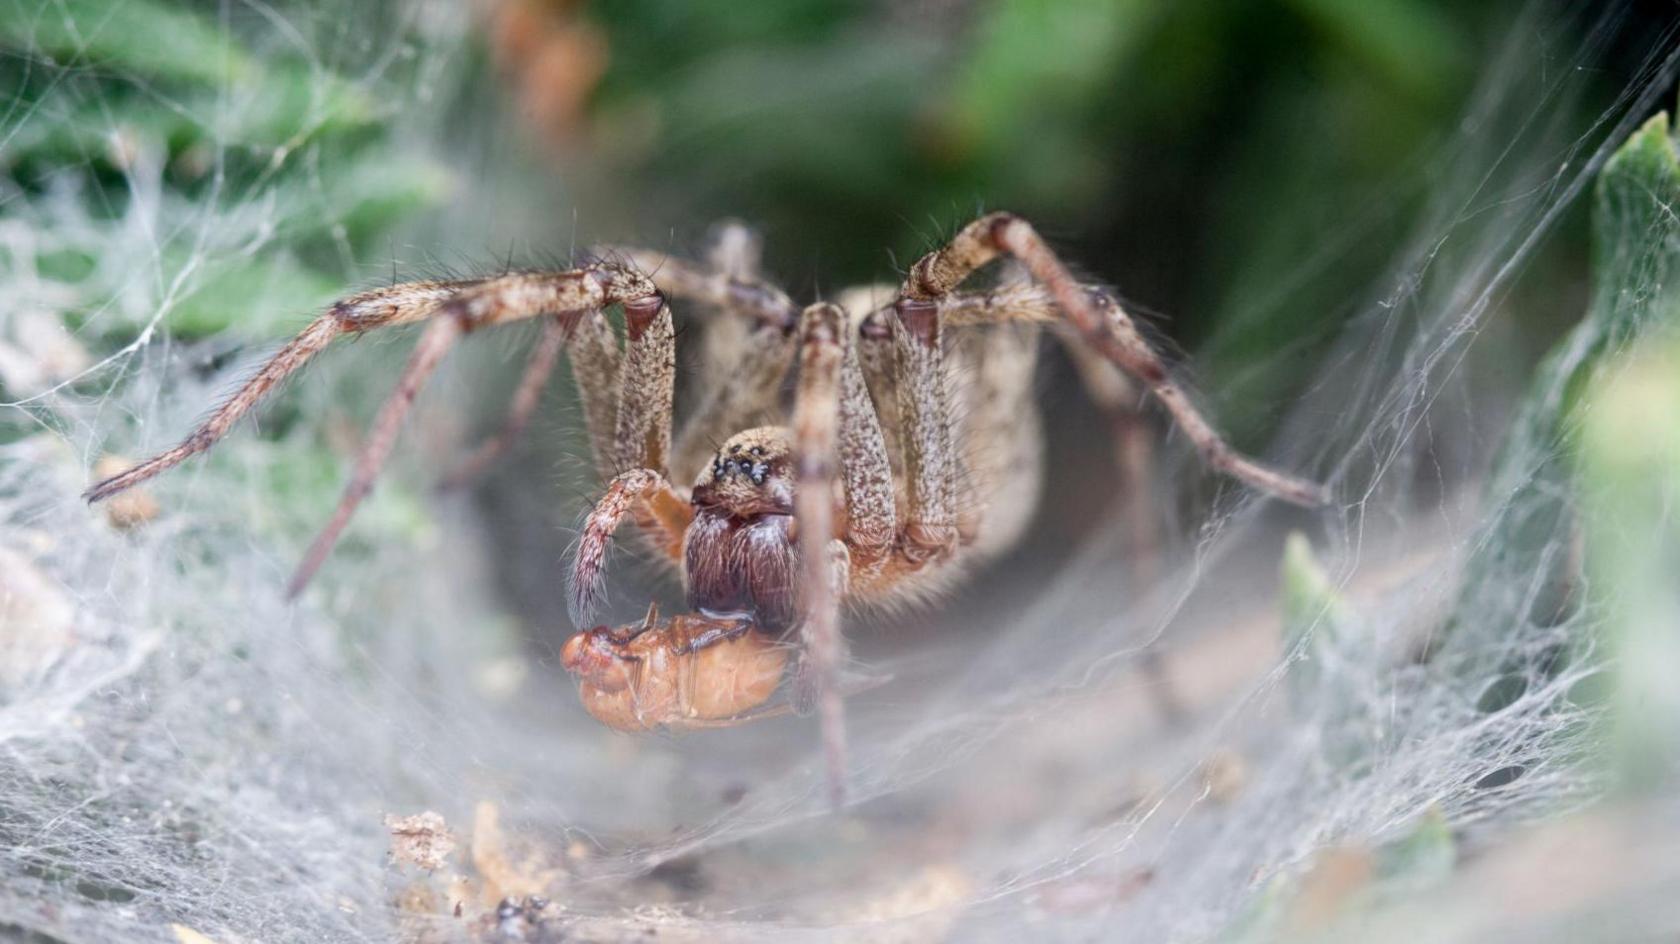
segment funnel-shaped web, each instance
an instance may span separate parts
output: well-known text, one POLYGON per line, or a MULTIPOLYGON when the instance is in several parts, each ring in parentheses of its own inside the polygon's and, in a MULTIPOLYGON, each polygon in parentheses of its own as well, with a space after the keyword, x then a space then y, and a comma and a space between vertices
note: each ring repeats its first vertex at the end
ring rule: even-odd
MULTIPOLYGON (((1287 510, 1226 487, 1147 586, 1128 581, 1124 520, 1108 523, 1057 567, 1025 578, 980 625, 863 668, 892 678, 850 699, 851 811, 830 814, 813 723, 793 716, 690 737, 625 739, 590 722, 549 656, 533 656, 495 595, 493 542, 463 500, 430 497, 401 470, 403 450, 440 448, 456 396, 421 397, 395 465, 302 602, 285 601, 286 576, 345 468, 328 444, 345 414, 364 421, 402 358, 324 353, 292 385, 267 437, 236 429, 216 450, 147 485, 148 504, 90 510, 78 499, 103 451, 149 454, 189 429, 246 364, 344 287, 291 248, 306 233, 347 262, 358 259, 358 220, 334 215, 350 194, 395 192, 415 206, 439 199, 426 102, 466 69, 458 4, 406 4, 351 52, 321 26, 322 9, 225 4, 273 28, 257 45, 137 2, 91 16, 81 0, 0 0, 0 18, 40 105, 2 117, 0 151, 60 128, 72 171, 120 174, 128 200, 93 207, 73 175, 0 182, 0 290, 5 353, 30 352, 35 374, 6 360, 0 442, 0 930, 60 940, 457 940, 523 932, 530 939, 827 939, 1084 940, 1123 927, 1129 940, 1265 939, 1323 925, 1322 900, 1398 908, 1534 822, 1587 806, 1604 792, 1596 703, 1580 693, 1603 666, 1593 600, 1578 584, 1582 532, 1568 459, 1573 404, 1591 372, 1672 314, 1675 178, 1663 176, 1666 128, 1640 131, 1648 165, 1612 157, 1672 90, 1675 36, 1654 37, 1638 81, 1597 112, 1582 102, 1620 12, 1529 15, 1488 60, 1458 130, 1431 152, 1415 223, 1376 293, 1362 300, 1264 457, 1281 468, 1333 470, 1334 506, 1287 510), (1624 178, 1600 195, 1592 313, 1519 396, 1511 435, 1463 369, 1496 310, 1528 300, 1514 286, 1548 233, 1618 167, 1624 178), (98 107, 111 90, 154 97, 203 141, 189 168, 98 107), (158 32, 158 56, 78 71, 74 25, 158 32), (301 59, 282 136, 266 139, 252 75, 301 59), (1420 465, 1445 461, 1446 498, 1422 496, 1420 465), (1448 434, 1474 443, 1458 461, 1428 446, 1448 434), (362 168, 337 184, 329 154, 362 168), (221 173, 259 152, 267 169, 221 173), (85 259, 71 275, 40 260, 85 259)), ((1340 234, 1254 305, 1287 305, 1287 285, 1335 265, 1340 234)), ((592 497, 583 462, 559 489, 576 508, 592 497)), ((1183 372, 1205 391, 1221 383, 1189 362, 1183 372)), ((446 392, 468 387, 445 367, 446 392)))

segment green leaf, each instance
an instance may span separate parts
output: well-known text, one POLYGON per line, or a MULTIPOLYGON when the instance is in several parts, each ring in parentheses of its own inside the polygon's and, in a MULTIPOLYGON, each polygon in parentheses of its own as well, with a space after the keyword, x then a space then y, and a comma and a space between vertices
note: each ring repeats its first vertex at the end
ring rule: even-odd
POLYGON ((1111 149, 1091 134, 1094 107, 1108 98, 1153 6, 1136 0, 1076 0, 1054 3, 1043 0, 1005 0, 990 5, 970 50, 958 67, 936 115, 941 152, 946 160, 964 162, 986 169, 988 190, 1009 189, 1030 206, 1067 203, 1095 192, 1113 171, 1111 149))
MULTIPOLYGON (((1580 428, 1580 407, 1593 379, 1615 362, 1615 356, 1655 329, 1680 324, 1680 219, 1672 209, 1680 203, 1680 164, 1666 114, 1658 114, 1641 127, 1606 164, 1597 183, 1594 210, 1594 288, 1586 317, 1544 360, 1518 410, 1496 462, 1487 493, 1493 508, 1490 522, 1477 539, 1453 618, 1438 641, 1450 657, 1481 651, 1511 651, 1510 635, 1579 618, 1580 563, 1573 549, 1578 531, 1575 454, 1580 428), (1511 596, 1534 583, 1538 574, 1544 586, 1526 612, 1512 612, 1511 596)), ((1540 665, 1509 666, 1514 678, 1532 677, 1540 665)), ((1532 654, 1551 663, 1557 653, 1532 654)))
POLYGON ((282 191, 275 202, 284 212, 275 229, 288 241, 301 241, 332 237, 337 229, 355 246, 364 247, 368 241, 414 211, 441 203, 453 188, 453 180, 442 165, 380 149, 341 159, 335 173, 319 183, 295 180, 282 191))
POLYGON ((1290 667, 1290 692, 1298 707, 1304 706, 1318 690, 1323 680, 1322 657, 1341 633, 1346 616, 1343 602, 1329 578, 1317 560, 1305 535, 1297 531, 1290 533, 1286 539, 1281 566, 1281 619, 1284 650, 1297 659, 1290 667))
POLYGON ((32 160, 51 165, 93 160, 115 167, 121 159, 118 135, 165 149, 173 157, 199 147, 217 147, 236 160, 242 147, 254 153, 257 160, 247 162, 265 168, 277 147, 292 151, 307 143, 369 126, 378 115, 366 91, 336 76, 315 74, 298 66, 267 69, 261 81, 210 91, 192 91, 171 102, 121 85, 109 88, 94 100, 82 97, 61 106, 55 120, 27 122, 8 138, 2 166, 32 160))
POLYGON ((1673 670, 1680 662, 1680 526, 1680 366, 1680 343, 1670 338, 1645 344, 1592 387, 1584 417, 1581 448, 1588 565, 1593 609, 1603 617, 1599 637, 1607 644, 1612 714, 1608 759, 1628 789, 1651 789, 1669 783, 1680 770, 1680 691, 1673 683, 1673 670))
POLYGON ((1446 817, 1438 807, 1431 807, 1405 835, 1379 848, 1377 855, 1376 872, 1382 893, 1386 895, 1400 895, 1440 883, 1449 877, 1456 867, 1458 856, 1456 840, 1446 817))
POLYGON ((56 0, 50 3, 34 3, 23 0, 0 0, 0 45, 69 62, 90 64, 135 72, 143 77, 213 84, 251 79, 258 70, 257 64, 221 30, 200 15, 174 5, 145 0, 56 0))
POLYGON ((231 330, 239 337, 266 340, 290 334, 342 291, 342 282, 301 265, 290 252, 275 250, 262 256, 229 261, 211 268, 169 311, 165 320, 170 332, 184 338, 206 337, 231 330))

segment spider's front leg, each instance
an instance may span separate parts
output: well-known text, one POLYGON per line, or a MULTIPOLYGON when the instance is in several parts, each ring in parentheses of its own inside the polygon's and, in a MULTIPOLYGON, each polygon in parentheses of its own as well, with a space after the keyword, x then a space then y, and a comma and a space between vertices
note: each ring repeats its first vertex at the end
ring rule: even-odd
POLYGON ((574 558, 568 602, 575 627, 584 628, 601 597, 606 563, 613 536, 626 516, 634 519, 654 548, 672 561, 681 560, 685 533, 692 519, 692 506, 668 481, 667 462, 670 450, 675 370, 675 331, 669 305, 656 293, 644 300, 625 305, 626 349, 618 371, 620 386, 609 462, 624 470, 614 477, 586 521, 574 558))
POLYGON ((836 466, 847 327, 845 313, 836 306, 819 304, 808 307, 801 316, 800 372, 794 418, 796 470, 795 514, 799 529, 800 577, 804 607, 801 634, 804 651, 801 676, 809 672, 808 689, 816 702, 822 733, 832 803, 837 807, 844 803, 845 727, 837 676, 844 652, 838 620, 839 596, 844 592, 846 577, 845 546, 835 541, 836 466))
POLYGON ((839 624, 839 605, 846 596, 871 593, 889 573, 898 534, 893 476, 885 439, 857 354, 854 327, 841 307, 820 303, 809 307, 801 315, 799 376, 793 420, 796 486, 795 495, 803 618, 800 628, 803 650, 794 684, 794 702, 801 707, 816 706, 821 727, 832 802, 843 803, 846 745, 840 674, 846 652, 839 624))

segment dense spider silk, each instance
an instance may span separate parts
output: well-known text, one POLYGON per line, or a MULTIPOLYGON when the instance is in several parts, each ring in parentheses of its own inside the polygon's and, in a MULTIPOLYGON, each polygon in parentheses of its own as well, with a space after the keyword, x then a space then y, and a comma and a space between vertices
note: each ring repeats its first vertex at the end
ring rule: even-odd
MULTIPOLYGON (((77 313, 71 335, 96 352, 113 321, 142 325, 141 340, 9 399, 0 488, 8 631, 0 703, 0 928, 44 928, 70 940, 122 940, 178 922, 222 940, 386 940, 397 924, 382 813, 438 809, 463 833, 481 799, 545 850, 588 849, 559 888, 571 913, 611 919, 592 928, 820 936, 858 922, 930 912, 912 936, 953 922, 961 939, 1074 936, 1119 920, 1141 941, 1268 928, 1268 911, 1329 847, 1384 848, 1392 883, 1423 886, 1461 849, 1493 846, 1522 821, 1579 806, 1599 791, 1583 710, 1558 698, 1593 667, 1591 652, 1556 669, 1545 656, 1593 616, 1536 617, 1552 588, 1529 567, 1462 599, 1458 577, 1501 533, 1491 523, 1544 497, 1519 488, 1552 458, 1552 442, 1516 440, 1501 467, 1528 471, 1490 502, 1475 501, 1490 426, 1459 368, 1486 318, 1550 227, 1673 80, 1674 62, 1659 58, 1608 112, 1583 120, 1574 99, 1612 24, 1544 22, 1513 29, 1455 136, 1437 153, 1416 235, 1396 251, 1389 283, 1353 321, 1271 455, 1287 468, 1334 470, 1339 506, 1318 516, 1277 518, 1310 528, 1330 577, 1318 586, 1298 566, 1300 633, 1286 641, 1268 620, 1278 539, 1270 508, 1232 488, 1158 587, 1126 587, 1118 522, 1057 572, 1032 574, 963 649, 923 649, 888 666, 896 683, 853 702, 853 794, 878 800, 850 827, 826 816, 813 726, 785 721, 683 740, 622 741, 587 721, 550 662, 527 668, 482 560, 485 540, 455 505, 417 504, 415 488, 388 482, 305 606, 282 604, 285 573, 334 492, 311 421, 275 442, 244 432, 152 488, 167 513, 132 534, 119 534, 75 500, 101 442, 137 454, 174 440, 229 379, 181 357, 161 329, 228 260, 266 259, 289 235, 294 183, 324 188, 326 153, 298 152, 306 172, 232 187, 213 168, 246 152, 230 119, 241 85, 231 76, 211 83, 225 96, 166 98, 172 110, 200 115, 208 145, 204 189, 184 200, 141 140, 120 169, 134 198, 113 217, 90 209, 71 176, 26 189, 4 182, 6 338, 16 344, 28 312, 77 313), (671 888, 629 878, 684 854, 705 884, 688 913, 615 917, 671 888), (1413 464, 1452 453, 1420 444, 1445 430, 1478 446, 1440 475, 1467 494, 1439 508, 1417 500, 1413 464), (1162 726, 1139 666, 1153 641, 1164 641, 1190 717, 1175 731, 1162 726), (30 263, 68 246, 96 262, 73 277, 30 263), (1405 658, 1421 634, 1442 654, 1426 667, 1405 658)), ((360 48, 325 47, 322 10, 251 7, 312 64, 304 123, 329 122, 346 87, 368 96, 421 95, 450 70, 452 25, 442 3, 360 48)), ((299 385, 297 414, 329 423, 334 402, 374 403, 384 383, 359 377, 370 346, 331 355, 299 385)), ((24 136, 72 111, 120 142, 126 129, 99 125, 103 85, 65 79, 40 110, 9 115, 0 135, 24 136)), ((1569 525, 1553 519, 1522 536, 1542 562, 1568 554, 1569 525)), ((267 327, 237 326, 237 340, 283 336, 303 312, 281 309, 267 327)), ((409 441, 449 418, 436 396, 409 441)), ((139 66, 115 79, 151 89, 139 66)), ((397 124, 399 141, 428 136, 397 124)))

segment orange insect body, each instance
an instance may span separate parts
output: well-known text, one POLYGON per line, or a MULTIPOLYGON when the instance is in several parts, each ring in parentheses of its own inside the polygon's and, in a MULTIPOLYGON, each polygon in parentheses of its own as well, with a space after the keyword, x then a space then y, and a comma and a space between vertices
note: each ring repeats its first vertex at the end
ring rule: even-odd
POLYGON ((560 656, 564 667, 578 677, 581 702, 594 718, 616 729, 635 732, 663 727, 677 729, 721 726, 740 721, 770 698, 780 683, 790 651, 785 643, 765 635, 750 623, 686 613, 662 620, 652 610, 642 626, 634 632, 599 627, 576 634, 567 641, 560 656))

